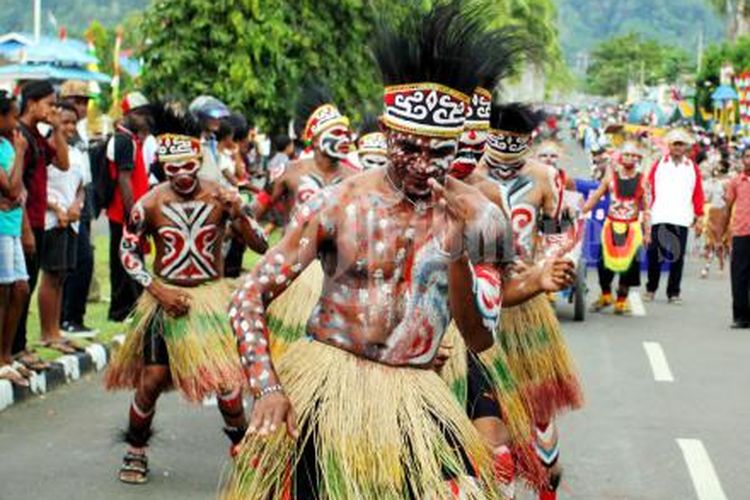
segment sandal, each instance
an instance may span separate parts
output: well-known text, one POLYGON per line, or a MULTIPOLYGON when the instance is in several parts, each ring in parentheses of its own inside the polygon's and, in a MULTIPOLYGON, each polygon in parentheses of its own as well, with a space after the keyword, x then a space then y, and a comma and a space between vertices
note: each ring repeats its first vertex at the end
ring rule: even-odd
POLYGON ((26 379, 30 379, 34 374, 34 372, 18 361, 14 361, 10 366, 14 369, 22 376, 26 379))
POLYGON ((61 341, 65 343, 68 346, 72 348, 77 352, 81 353, 86 352, 86 348, 72 339, 66 338, 61 339, 61 341))
POLYGON ((30 370, 37 372, 41 372, 47 370, 51 367, 50 363, 44 361, 36 354, 32 352, 27 351, 23 351, 15 356, 15 360, 30 370))
POLYGON ((0 380, 7 380, 13 384, 23 387, 29 387, 29 381, 18 372, 13 366, 9 365, 4 365, 0 367, 0 380))
POLYGON ((148 475, 149 471, 148 464, 148 459, 144 452, 143 454, 138 454, 128 451, 123 458, 123 464, 119 471, 119 480, 124 483, 131 484, 145 484, 148 480, 148 475))
POLYGON ((63 354, 70 355, 74 354, 78 351, 62 339, 55 339, 57 340, 45 341, 40 341, 38 345, 41 347, 50 349, 55 350, 63 354))

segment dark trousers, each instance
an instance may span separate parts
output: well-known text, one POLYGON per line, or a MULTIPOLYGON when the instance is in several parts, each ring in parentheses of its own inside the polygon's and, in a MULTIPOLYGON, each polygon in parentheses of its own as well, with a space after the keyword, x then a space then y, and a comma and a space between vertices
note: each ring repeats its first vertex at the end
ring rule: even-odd
POLYGON ((234 238, 231 241, 228 253, 225 259, 225 264, 224 277, 235 278, 239 278, 242 270, 242 263, 246 247, 242 241, 234 238))
POLYGON ((79 232, 77 238, 77 254, 75 270, 66 277, 63 292, 63 301, 61 315, 61 322, 69 322, 79 325, 84 323, 89 286, 92 278, 94 262, 93 249, 90 238, 90 222, 82 220, 79 226, 79 232))
POLYGON ((111 298, 108 316, 110 321, 121 322, 127 318, 133 309, 143 289, 134 281, 130 277, 125 270, 122 264, 119 253, 121 240, 123 233, 123 225, 109 220, 110 238, 109 259, 111 294, 111 298))
POLYGON ((14 355, 27 349, 27 325, 29 308, 35 288, 37 284, 40 268, 40 257, 43 253, 44 229, 40 229, 33 229, 36 251, 34 254, 25 254, 25 261, 29 278, 28 282, 30 291, 22 312, 18 325, 12 348, 12 354, 14 355))
POLYGON ((600 254, 600 258, 597 267, 599 284, 603 294, 611 294, 615 275, 619 273, 619 288, 627 289, 631 287, 636 287, 640 286, 640 265, 641 261, 638 253, 634 258, 626 272, 616 273, 605 266, 603 254, 600 254))
POLYGON ((667 292, 668 298, 679 297, 685 257, 688 233, 688 227, 666 224, 655 224, 651 230, 651 243, 647 251, 648 261, 648 281, 646 287, 648 292, 656 292, 659 286, 662 262, 671 262, 668 281, 667 292))
POLYGON ((731 277, 733 304, 733 319, 737 322, 750 322, 750 235, 735 237, 732 240, 731 267, 731 277))

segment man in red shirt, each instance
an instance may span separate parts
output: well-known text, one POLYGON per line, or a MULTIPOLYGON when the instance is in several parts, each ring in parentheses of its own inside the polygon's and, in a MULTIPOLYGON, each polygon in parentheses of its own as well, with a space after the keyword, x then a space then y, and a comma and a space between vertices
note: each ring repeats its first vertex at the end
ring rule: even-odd
POLYGON ((731 274, 733 305, 733 320, 732 329, 750 329, 750 148, 746 148, 742 155, 742 162, 743 170, 736 176, 730 180, 726 190, 726 198, 729 214, 734 209, 731 225, 732 242, 731 265, 731 274))
POLYGON ((19 122, 19 129, 29 144, 24 157, 24 169, 23 180, 26 196, 23 222, 24 228, 22 240, 29 278, 30 294, 22 312, 12 350, 13 354, 19 356, 19 360, 31 369, 44 369, 47 365, 27 351, 26 327, 30 298, 36 285, 40 267, 39 256, 43 254, 43 237, 45 226, 45 215, 47 208, 47 166, 52 165, 61 170, 69 169, 68 146, 61 128, 58 109, 54 106, 56 99, 54 88, 48 80, 30 82, 23 87, 21 94, 21 114, 19 122), (49 138, 42 135, 37 127, 40 123, 51 126, 51 134, 49 138))
POLYGON ((149 167, 146 163, 143 148, 144 140, 149 136, 151 119, 147 100, 140 92, 131 92, 125 96, 122 105, 124 116, 108 146, 107 153, 111 178, 116 180, 117 186, 107 209, 110 231, 109 262, 110 269, 111 299, 108 315, 109 320, 120 322, 128 317, 142 291, 140 286, 132 280, 124 268, 119 257, 119 251, 123 233, 123 226, 133 206, 148 190, 148 177, 149 167))

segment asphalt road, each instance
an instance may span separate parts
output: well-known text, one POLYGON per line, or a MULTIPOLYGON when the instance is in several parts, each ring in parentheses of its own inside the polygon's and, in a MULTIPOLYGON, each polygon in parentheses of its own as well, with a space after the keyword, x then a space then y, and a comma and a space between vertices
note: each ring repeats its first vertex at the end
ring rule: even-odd
MULTIPOLYGON (((716 500, 749 498, 747 423, 750 419, 750 401, 742 389, 750 386, 750 331, 729 331, 730 307, 728 275, 713 274, 709 280, 698 280, 698 265, 694 260, 686 268, 682 306, 667 305, 663 290, 655 303, 645 305, 641 315, 623 318, 608 313, 590 314, 584 323, 573 323, 568 305, 560 308, 567 340, 579 366, 587 400, 585 408, 561 419, 562 459, 566 473, 560 499, 716 500)), ((92 376, 40 398, 25 402, 0 413, 0 500, 33 499, 123 500, 128 499, 215 499, 221 474, 227 467, 227 444, 216 408, 193 408, 172 394, 160 400, 155 425, 157 435, 151 447, 152 482, 143 486, 125 486, 115 479, 124 446, 116 440, 118 431, 125 425, 130 395, 104 393, 98 376, 92 376)), ((589 277, 593 300, 596 290, 593 272, 589 277)))

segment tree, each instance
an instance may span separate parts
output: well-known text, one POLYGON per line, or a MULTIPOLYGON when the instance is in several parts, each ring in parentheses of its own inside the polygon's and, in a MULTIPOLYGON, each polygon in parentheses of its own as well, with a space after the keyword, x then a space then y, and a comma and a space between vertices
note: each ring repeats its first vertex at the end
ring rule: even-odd
MULTIPOLYGON (((256 123, 270 130, 283 130, 290 119, 299 87, 304 80, 313 79, 327 83, 342 110, 355 119, 364 110, 379 105, 382 89, 367 47, 379 13, 386 12, 397 21, 418 9, 428 9, 433 0, 418 0, 395 2, 388 0, 298 0, 291 4, 283 0, 168 0, 152 3, 144 13, 141 38, 145 41, 140 53, 144 61, 143 85, 148 94, 187 100, 200 94, 213 94, 252 117, 256 123)), ((515 23, 540 41, 539 61, 562 63, 554 22, 556 17, 552 0, 503 0, 505 9, 497 19, 497 23, 515 23), (543 6, 544 16, 536 15, 543 6)))
POLYGON ((673 82, 682 74, 693 70, 688 54, 680 49, 650 40, 642 40, 638 34, 629 34, 624 36, 616 37, 601 43, 592 53, 591 64, 587 71, 587 89, 594 94, 600 95, 624 97, 627 91, 628 82, 643 78, 643 83, 653 85, 662 80, 673 82))
POLYGON ((725 16, 727 27, 727 35, 731 41, 736 41, 739 37, 750 35, 750 1, 746 0, 709 0, 709 3, 721 14, 725 16))
POLYGON ((720 80, 720 72, 722 65, 726 62, 730 62, 738 72, 750 68, 750 37, 739 37, 734 44, 726 42, 710 46, 706 51, 701 68, 700 67, 696 81, 698 93, 697 97, 699 105, 706 109, 711 109, 712 104, 710 96, 719 84, 720 80))

